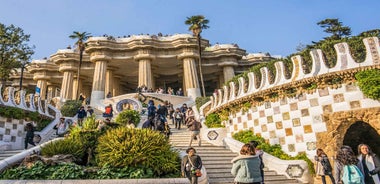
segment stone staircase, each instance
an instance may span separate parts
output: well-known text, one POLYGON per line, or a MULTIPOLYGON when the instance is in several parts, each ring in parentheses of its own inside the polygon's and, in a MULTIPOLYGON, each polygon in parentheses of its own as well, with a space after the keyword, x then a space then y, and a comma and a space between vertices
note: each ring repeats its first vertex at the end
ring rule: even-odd
MULTIPOLYGON (((239 154, 234 153, 227 149, 222 146, 215 146, 209 143, 205 140, 200 141, 202 142, 201 147, 198 146, 198 142, 193 140, 192 145, 196 150, 198 155, 201 157, 203 164, 206 169, 210 184, 222 184, 233 183, 234 178, 231 173, 232 164, 231 160, 239 154)), ((187 128, 181 127, 181 130, 175 129, 173 124, 169 123, 171 128, 172 134, 170 137, 170 141, 174 147, 182 151, 186 151, 188 147, 189 143, 190 133, 187 128)), ((276 172, 268 170, 266 167, 264 175, 266 184, 295 184, 300 183, 298 180, 285 178, 286 176, 276 174, 276 172)))

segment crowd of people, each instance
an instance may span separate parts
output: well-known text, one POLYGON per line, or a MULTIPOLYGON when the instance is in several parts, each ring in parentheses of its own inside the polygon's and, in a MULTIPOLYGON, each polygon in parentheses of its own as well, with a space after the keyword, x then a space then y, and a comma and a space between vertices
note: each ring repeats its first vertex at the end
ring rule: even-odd
POLYGON ((155 90, 151 89, 153 88, 148 88, 147 86, 143 85, 138 87, 137 86, 136 92, 141 93, 152 93, 167 94, 180 96, 184 96, 184 92, 183 92, 182 88, 180 88, 176 91, 174 91, 174 89, 170 87, 166 88, 168 89, 162 88, 160 87, 155 90))
POLYGON ((326 184, 326 176, 328 176, 333 184, 345 184, 349 183, 356 184, 380 184, 380 161, 376 154, 372 152, 371 148, 366 144, 359 144, 358 147, 358 155, 356 155, 351 147, 346 145, 342 146, 338 151, 334 161, 334 170, 325 152, 321 149, 317 149, 315 160, 316 174, 322 177, 322 184, 326 184))

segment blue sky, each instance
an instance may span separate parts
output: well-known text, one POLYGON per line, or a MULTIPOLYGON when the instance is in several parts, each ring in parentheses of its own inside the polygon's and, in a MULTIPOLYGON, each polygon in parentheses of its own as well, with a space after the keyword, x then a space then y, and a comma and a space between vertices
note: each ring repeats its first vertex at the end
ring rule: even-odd
POLYGON ((31 58, 36 59, 48 57, 59 49, 65 48, 69 45, 73 45, 74 41, 68 37, 73 31, 88 32, 95 36, 107 35, 118 36, 130 35, 143 33, 156 34, 160 32, 164 34, 189 33, 184 22, 187 17, 194 15, 201 14, 210 20, 210 28, 202 32, 202 36, 212 44, 219 43, 236 43, 249 53, 268 52, 273 55, 279 55, 286 56, 295 52, 295 48, 300 44, 306 44, 323 39, 327 35, 316 23, 321 20, 328 18, 339 18, 343 24, 351 27, 354 35, 367 30, 380 28, 379 0, 247 0, 232 0, 228 1, 214 0, 102 0, 0 0, 0 23, 8 25, 13 24, 24 29, 24 32, 31 35, 30 44, 36 46, 35 53, 31 58))

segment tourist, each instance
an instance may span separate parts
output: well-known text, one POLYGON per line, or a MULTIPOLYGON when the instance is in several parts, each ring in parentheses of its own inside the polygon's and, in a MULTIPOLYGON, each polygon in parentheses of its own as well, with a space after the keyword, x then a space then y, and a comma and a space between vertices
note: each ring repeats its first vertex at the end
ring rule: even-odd
POLYGON ((264 152, 260 149, 258 148, 259 142, 254 140, 253 140, 248 143, 254 148, 256 155, 258 155, 260 159, 260 169, 262 180, 262 184, 264 184, 264 169, 265 165, 264 167, 263 156, 264 152))
POLYGON ((142 128, 145 128, 152 129, 153 126, 154 128, 153 117, 148 117, 148 119, 143 123, 142 128))
POLYGON ((79 95, 79 100, 83 103, 85 99, 85 98, 82 93, 79 95))
POLYGON ((189 108, 188 109, 185 114, 185 123, 187 124, 190 119, 195 117, 194 111, 193 111, 191 107, 189 108))
POLYGON ((167 104, 168 114, 170 119, 172 119, 172 124, 174 124, 173 114, 174 112, 175 111, 172 103, 168 102, 167 104))
POLYGON ((187 155, 182 158, 181 167, 181 173, 182 177, 187 177, 189 180, 191 184, 197 184, 198 182, 198 177, 196 174, 196 173, 201 171, 202 166, 202 162, 200 156, 196 155, 196 150, 193 148, 191 147, 186 150, 187 155))
POLYGON ((106 126, 106 123, 101 120, 96 120, 97 125, 98 123, 97 129, 100 131, 104 130, 106 126))
POLYGON ((113 111, 112 104, 109 104, 109 105, 105 107, 105 112, 103 113, 103 117, 110 118, 114 117, 113 116, 113 111))
POLYGON ((240 151, 240 155, 234 158, 231 162, 233 165, 231 171, 232 175, 235 177, 234 182, 239 184, 243 184, 247 183, 252 184, 261 184, 262 180, 261 176, 261 172, 260 165, 261 165, 259 155, 256 155, 255 150, 255 148, 250 144, 244 144, 240 151))
POLYGON ((358 165, 364 176, 365 183, 368 184, 380 184, 379 176, 380 166, 380 161, 376 154, 372 152, 371 148, 367 145, 365 144, 360 144, 358 147, 358 155, 359 163, 358 165))
POLYGON ((63 137, 66 132, 68 126, 67 122, 66 122, 64 117, 61 117, 59 122, 55 127, 57 136, 59 137, 63 137))
POLYGON ((175 128, 179 128, 177 129, 180 130, 182 121, 183 121, 183 115, 179 108, 176 108, 175 112, 173 114, 173 118, 175 121, 175 128))
POLYGON ((34 142, 33 143, 34 133, 35 129, 32 123, 28 123, 24 126, 26 127, 24 128, 26 132, 25 142, 25 146, 24 149, 27 149, 28 148, 28 144, 30 144, 34 146, 36 146, 34 142))
MULTIPOLYGON (((358 163, 358 159, 355 155, 351 147, 344 145, 338 151, 334 165, 334 176, 336 183, 340 184, 343 183, 344 178, 343 174, 344 175, 343 171, 345 166, 351 166, 356 167, 356 166, 358 163)), ((361 179, 363 184, 364 184, 364 178, 362 174, 361 173, 354 172, 351 174, 358 174, 362 176, 362 178, 361 179)), ((360 172, 359 169, 357 170, 360 172)))
POLYGON ((91 100, 90 97, 86 97, 85 100, 85 104, 88 105, 89 105, 91 100))
POLYGON ((77 114, 77 121, 79 126, 82 126, 83 121, 86 116, 87 116, 87 112, 84 110, 84 106, 82 106, 78 109, 77 114))
POLYGON ((87 111, 90 115, 91 117, 93 115, 94 111, 91 106, 88 106, 87 109, 87 111))
POLYGON ((106 96, 106 98, 111 98, 112 96, 111 92, 108 92, 106 96))
POLYGON ((169 122, 164 122, 164 124, 162 125, 164 125, 162 133, 164 134, 166 138, 170 138, 169 137, 171 133, 170 127, 168 123, 169 122))
POLYGON ((147 110, 148 108, 148 119, 149 117, 153 119, 155 117, 156 111, 156 107, 154 106, 154 102, 153 100, 149 100, 147 110))
POLYGON ((168 121, 166 119, 168 112, 167 105, 166 103, 168 102, 163 103, 165 104, 159 105, 158 104, 158 109, 156 113, 161 116, 159 117, 164 120, 162 121, 164 122, 168 121))
POLYGON ((329 176, 332 183, 335 184, 335 182, 334 178, 332 174, 332 167, 328 158, 326 154, 321 148, 317 149, 315 159, 315 164, 314 164, 316 167, 315 172, 316 170, 316 175, 321 176, 323 184, 326 184, 326 180, 325 175, 329 176))
POLYGON ((187 124, 187 125, 189 129, 190 132, 191 130, 191 135, 189 143, 189 146, 190 148, 193 140, 194 139, 198 140, 198 146, 201 146, 201 143, 200 130, 202 127, 201 123, 200 122, 195 120, 193 116, 192 118, 190 118, 187 124))
POLYGON ((176 93, 177 96, 184 96, 184 94, 182 90, 182 88, 179 88, 177 92, 176 93))
POLYGON ((182 112, 183 118, 181 119, 183 119, 182 123, 185 124, 186 124, 185 121, 186 117, 186 113, 188 109, 187 105, 185 102, 180 108, 181 114, 182 112))

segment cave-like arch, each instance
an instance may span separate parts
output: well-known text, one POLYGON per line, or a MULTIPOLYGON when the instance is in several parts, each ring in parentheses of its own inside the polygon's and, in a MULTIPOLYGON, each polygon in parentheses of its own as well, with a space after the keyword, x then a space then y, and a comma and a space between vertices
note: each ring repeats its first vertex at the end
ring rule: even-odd
POLYGON ((352 147, 355 153, 357 154, 357 146, 362 143, 367 144, 371 147, 372 151, 378 155, 380 154, 380 136, 377 132, 372 126, 365 122, 361 121, 357 121, 349 127, 344 135, 343 144, 352 147))
POLYGON ((339 149, 342 145, 346 144, 354 148, 353 150, 357 151, 357 145, 361 143, 366 143, 372 148, 375 153, 380 154, 380 141, 379 137, 380 133, 380 107, 375 107, 373 108, 361 109, 331 113, 327 113, 323 114, 323 121, 326 125, 326 132, 321 132, 316 134, 317 138, 316 148, 322 148, 329 156, 334 157, 339 149))

